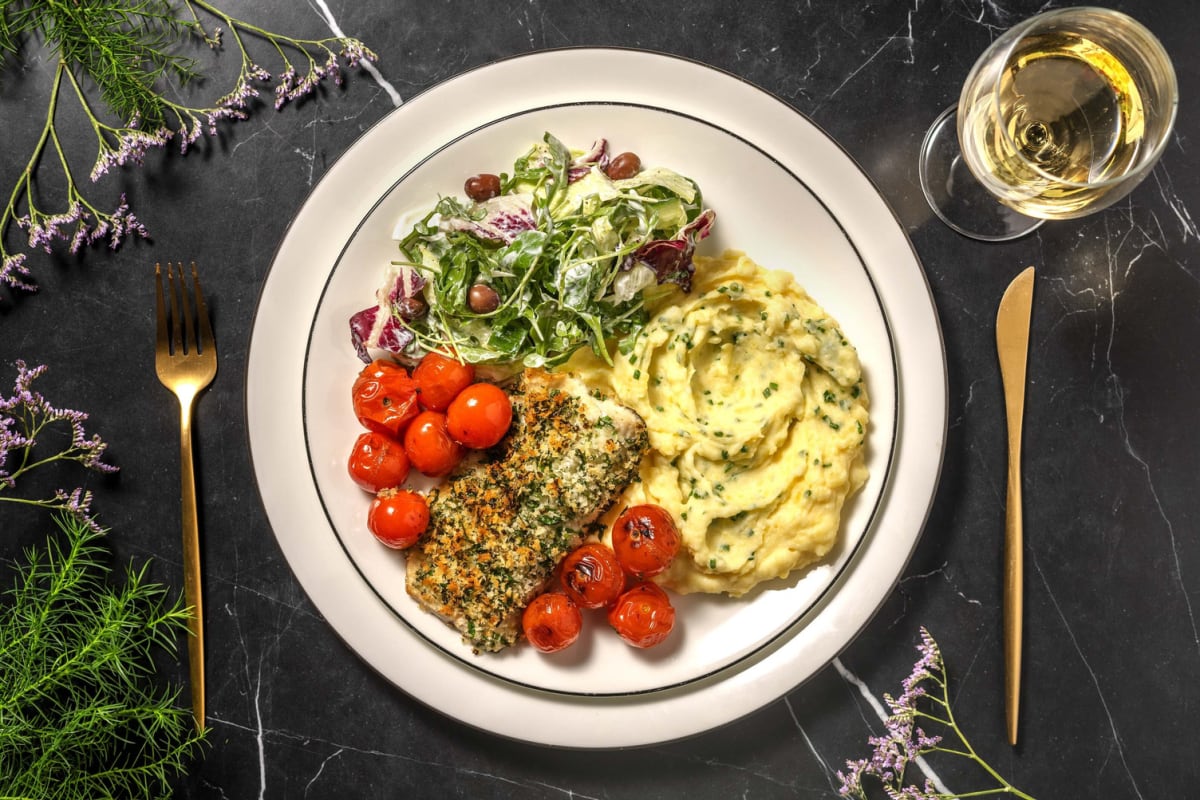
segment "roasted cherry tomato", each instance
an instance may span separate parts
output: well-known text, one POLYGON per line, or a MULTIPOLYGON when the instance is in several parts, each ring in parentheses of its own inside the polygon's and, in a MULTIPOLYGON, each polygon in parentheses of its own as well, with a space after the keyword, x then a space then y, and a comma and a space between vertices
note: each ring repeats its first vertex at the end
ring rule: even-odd
POLYGON ((360 423, 368 429, 400 438, 406 427, 418 413, 416 385, 403 366, 381 359, 377 359, 364 367, 355 381, 352 390, 354 412, 360 423))
POLYGON ((675 611, 665 591, 656 584, 643 581, 622 594, 608 612, 608 622, 628 644, 641 648, 651 647, 663 641, 674 627, 675 611))
POLYGON ((374 493, 386 488, 397 487, 407 479, 410 471, 409 459, 401 442, 383 434, 372 431, 361 433, 355 443, 348 461, 348 470, 353 480, 364 490, 374 493))
POLYGON ((465 389, 456 397, 447 410, 448 429, 455 440, 470 448, 479 449, 490 447, 498 443, 508 431, 512 420, 512 405, 506 393, 494 384, 486 383, 475 383, 465 389))
POLYGON ((452 357, 436 352, 431 352, 424 356, 412 373, 412 377, 417 386, 419 404, 425 409, 444 412, 458 394, 474 382, 475 371, 473 365, 460 362, 452 357))
POLYGON ((663 572, 670 564, 680 548, 680 535, 671 515, 660 506, 649 504, 630 506, 620 514, 612 528, 612 548, 619 562, 627 573, 640 580, 663 572))
POLYGON ((428 527, 430 515, 427 502, 423 496, 413 491, 388 488, 379 492, 373 501, 368 513, 367 525, 369 529, 378 540, 389 547, 396 549, 408 548, 417 542, 428 527))
POLYGON ((582 615, 578 607, 567 595, 557 592, 546 592, 536 597, 524 611, 522 619, 523 629, 526 637, 535 648, 546 653, 559 651, 575 642, 582 628, 582 615))
POLYGON ((612 550, 604 544, 592 542, 579 546, 563 560, 561 567, 561 582, 565 593, 581 608, 593 609, 607 607, 618 598, 625 586, 625 575, 612 550))
POLYGON ((463 458, 463 447, 451 437, 447 430, 446 415, 435 411, 423 411, 409 424, 404 437, 404 446, 407 452, 412 466, 425 475, 435 477, 447 475, 463 458))

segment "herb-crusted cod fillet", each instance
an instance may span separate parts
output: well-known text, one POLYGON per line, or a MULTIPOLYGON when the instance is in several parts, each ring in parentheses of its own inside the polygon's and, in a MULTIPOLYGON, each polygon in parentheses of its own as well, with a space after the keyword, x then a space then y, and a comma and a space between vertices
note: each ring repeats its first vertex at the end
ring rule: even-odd
POLYGON ((497 651, 515 643, 520 636, 522 611, 545 586, 560 560, 582 541, 588 528, 634 477, 649 443, 644 423, 635 412, 607 398, 591 395, 575 378, 527 369, 513 394, 514 422, 496 460, 476 464, 455 475, 430 495, 430 524, 425 536, 407 555, 407 589, 419 603, 457 628, 476 651, 497 651))

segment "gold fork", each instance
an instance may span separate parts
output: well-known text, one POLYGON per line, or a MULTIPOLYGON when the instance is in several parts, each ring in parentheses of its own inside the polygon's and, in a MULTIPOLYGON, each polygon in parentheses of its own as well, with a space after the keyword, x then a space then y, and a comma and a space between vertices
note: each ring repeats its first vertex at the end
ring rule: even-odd
POLYGON ((167 283, 165 296, 161 265, 155 264, 156 307, 157 311, 156 369, 160 382, 177 395, 180 407, 183 548, 185 598, 192 611, 189 626, 188 653, 194 717, 197 727, 203 731, 205 725, 204 648, 198 517, 192 449, 192 413, 196 395, 211 383, 217 369, 216 348, 207 307, 203 296, 195 262, 190 263, 194 293, 194 315, 187 287, 182 263, 174 266, 169 262, 166 271, 167 283))

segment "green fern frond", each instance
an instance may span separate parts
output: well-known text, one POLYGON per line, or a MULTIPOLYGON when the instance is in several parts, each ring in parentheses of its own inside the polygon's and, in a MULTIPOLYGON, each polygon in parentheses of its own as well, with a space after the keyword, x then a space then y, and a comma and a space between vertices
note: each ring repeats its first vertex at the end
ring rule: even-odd
POLYGON ((174 652, 176 639, 186 631, 187 613, 178 600, 170 601, 163 586, 149 582, 145 565, 127 569, 121 581, 112 581, 103 535, 80 519, 65 514, 55 518, 65 541, 52 536, 43 548, 27 551, 0 611, 0 797, 156 797, 168 794, 170 780, 182 773, 203 742, 187 710, 179 706, 179 688, 158 686, 155 658, 160 651, 174 652))
POLYGON ((174 51, 178 43, 197 31, 196 21, 180 19, 168 0, 42 0, 36 3, 25 0, 0 0, 0 48, 16 53, 23 37, 34 31, 41 32, 53 53, 64 61, 76 75, 87 75, 96 85, 106 106, 124 122, 137 121, 140 127, 150 130, 165 125, 167 108, 157 84, 165 77, 183 84, 197 76, 193 60, 174 51))

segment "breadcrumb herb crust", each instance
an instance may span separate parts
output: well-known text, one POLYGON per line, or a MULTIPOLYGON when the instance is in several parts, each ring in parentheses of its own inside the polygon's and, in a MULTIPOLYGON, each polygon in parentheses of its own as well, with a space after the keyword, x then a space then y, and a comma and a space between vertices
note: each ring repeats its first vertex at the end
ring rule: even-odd
POLYGON ((407 589, 421 604, 456 627, 476 651, 498 651, 516 643, 520 637, 520 615, 527 604, 544 588, 561 559, 582 542, 595 520, 637 474, 638 466, 649 445, 644 423, 634 412, 608 399, 587 394, 582 385, 567 376, 526 370, 512 395, 514 413, 512 429, 493 454, 494 458, 466 467, 430 495, 431 522, 425 536, 408 554, 407 589))

